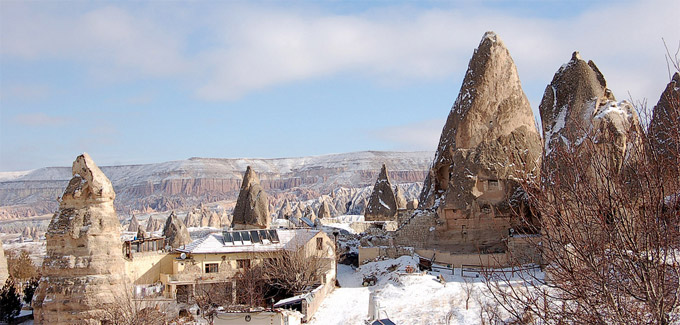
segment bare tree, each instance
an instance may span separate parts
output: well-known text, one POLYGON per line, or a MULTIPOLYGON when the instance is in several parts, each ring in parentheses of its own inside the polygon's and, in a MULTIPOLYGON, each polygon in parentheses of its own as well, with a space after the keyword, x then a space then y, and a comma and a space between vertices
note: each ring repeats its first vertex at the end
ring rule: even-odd
POLYGON ((129 283, 125 283, 119 291, 113 292, 113 297, 109 301, 101 303, 97 308, 101 310, 102 316, 102 324, 122 325, 147 324, 152 325, 161 325, 166 324, 166 316, 159 306, 152 301, 147 301, 135 298, 133 292, 133 286, 129 283))
POLYGON ((270 286, 290 295, 296 295, 304 292, 314 286, 322 283, 324 277, 332 265, 332 260, 314 254, 310 255, 305 254, 304 249, 293 251, 286 250, 271 255, 263 260, 263 269, 266 281, 270 286))
POLYGON ((489 270, 485 273, 486 282, 495 300, 506 312, 505 316, 523 323, 533 320, 549 323, 581 323, 594 324, 617 323, 642 323, 665 324, 680 321, 680 181, 678 177, 680 133, 680 99, 673 95, 665 99, 669 106, 660 132, 650 127, 649 133, 633 128, 626 134, 623 154, 618 154, 606 143, 607 130, 584 130, 585 137, 579 145, 558 148, 556 155, 562 166, 553 173, 544 173, 541 183, 529 178, 523 184, 535 215, 541 215, 538 225, 527 224, 541 234, 541 238, 534 243, 545 261, 545 279, 530 272, 519 272, 514 279, 511 274, 489 270))

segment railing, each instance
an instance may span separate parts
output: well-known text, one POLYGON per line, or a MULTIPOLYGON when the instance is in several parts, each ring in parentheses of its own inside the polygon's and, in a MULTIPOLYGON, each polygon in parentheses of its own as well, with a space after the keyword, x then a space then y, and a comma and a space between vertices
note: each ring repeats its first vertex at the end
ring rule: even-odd
POLYGON ((148 252, 158 251, 164 249, 165 241, 165 237, 155 237, 151 238, 141 239, 126 241, 123 244, 123 252, 125 257, 132 260, 133 253, 148 252))

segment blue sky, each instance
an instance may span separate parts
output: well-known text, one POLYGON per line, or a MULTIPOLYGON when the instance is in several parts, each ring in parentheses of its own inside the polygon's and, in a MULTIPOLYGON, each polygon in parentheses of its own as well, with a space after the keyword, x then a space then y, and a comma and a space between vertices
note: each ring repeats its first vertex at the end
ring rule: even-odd
POLYGON ((49 166, 67 166, 84 150, 101 165, 147 163, 198 157, 289 157, 364 150, 434 150, 445 120, 458 92, 471 54, 486 30, 496 30, 511 52, 535 114, 544 89, 557 69, 577 50, 598 65, 618 99, 647 99, 652 107, 669 79, 662 38, 675 50, 680 42, 680 1, 495 1, 336 1, 258 2, 214 1, 170 2, 0 1, 0 171, 17 171, 49 166))

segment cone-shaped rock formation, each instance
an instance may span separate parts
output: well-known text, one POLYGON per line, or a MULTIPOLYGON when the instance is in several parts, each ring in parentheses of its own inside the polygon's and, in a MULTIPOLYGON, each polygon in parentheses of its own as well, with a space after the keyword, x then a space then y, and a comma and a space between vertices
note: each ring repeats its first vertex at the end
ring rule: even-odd
POLYGON ((563 173, 570 171, 559 169, 569 168, 563 162, 562 156, 573 154, 564 150, 581 144, 587 136, 593 138, 600 148, 608 149, 607 157, 611 157, 611 163, 619 167, 629 144, 628 133, 631 129, 639 131, 640 127, 638 117, 632 105, 626 101, 616 102, 613 94, 607 87, 606 80, 593 61, 583 61, 578 52, 574 52, 570 61, 558 69, 551 82, 546 88, 539 109, 542 119, 543 135, 545 140, 544 149, 545 158, 543 162, 542 172, 544 181, 551 178, 554 173, 559 171, 563 173))
POLYGON ((322 219, 326 219, 331 218, 331 210, 330 206, 327 201, 323 201, 319 208, 318 217, 322 219))
POLYGON ((666 175, 669 179, 677 179, 680 175, 680 144, 680 135, 677 133, 680 128, 680 73, 676 72, 662 94, 657 104, 654 108, 653 115, 649 128, 649 133, 652 149, 658 158, 668 162, 662 164, 667 166, 666 175))
POLYGON ((133 214, 127 229, 128 232, 137 232, 139 227, 139 223, 135 215, 133 214))
POLYGON ((394 192, 388 176, 386 165, 383 164, 375 184, 369 200, 364 212, 364 217, 366 221, 385 221, 394 220, 397 213, 397 204, 394 192))
POLYGON ((420 198, 420 211, 400 225, 397 232, 397 242, 407 244, 445 249, 450 251, 469 252, 503 250, 502 240, 512 225, 513 205, 517 204, 519 185, 514 179, 523 177, 527 173, 537 174, 541 152, 541 142, 530 105, 522 89, 515 65, 502 40, 494 32, 487 32, 472 56, 458 96, 445 123, 431 170, 426 178, 420 198))
POLYGON ((166 239, 165 241, 166 245, 170 245, 171 247, 176 248, 189 244, 192 241, 189 233, 187 228, 181 220, 175 215, 174 211, 172 211, 165 223, 163 230, 163 235, 166 239))
POLYGON ((76 158, 72 168, 73 176, 61 197, 59 210, 53 217, 46 234, 47 242, 47 255, 44 260, 42 277, 34 297, 34 315, 37 324, 100 324, 102 307, 113 301, 114 296, 124 291, 125 271, 121 239, 121 227, 113 207, 115 194, 111 183, 86 153, 76 158))
POLYGON ((278 218, 281 219, 288 219, 292 214, 292 209, 291 209, 289 201, 286 199, 283 204, 281 208, 279 209, 278 218))
POLYGON ((233 227, 237 229, 262 228, 268 228, 271 222, 271 217, 269 213, 269 202, 267 193, 262 188, 258 177, 254 171, 248 166, 244 176, 238 199, 234 210, 233 227))

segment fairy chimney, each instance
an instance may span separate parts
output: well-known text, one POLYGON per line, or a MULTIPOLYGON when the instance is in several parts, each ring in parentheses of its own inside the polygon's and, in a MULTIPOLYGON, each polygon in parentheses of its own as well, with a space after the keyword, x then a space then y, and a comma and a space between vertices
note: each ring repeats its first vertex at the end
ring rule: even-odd
POLYGON ((259 179, 255 172, 248 166, 243 178, 242 185, 234 211, 233 225, 234 229, 268 228, 271 222, 271 218, 268 207, 268 196, 261 186, 259 179))
POLYGON ((116 295, 123 292, 126 279, 125 264, 122 253, 121 228, 113 206, 115 194, 110 181, 95 164, 87 153, 77 156, 72 168, 73 176, 60 199, 58 212, 53 216, 46 234, 47 244, 47 253, 42 266, 42 276, 33 301, 35 322, 42 324, 100 324, 102 317, 103 307, 114 302, 116 295))

